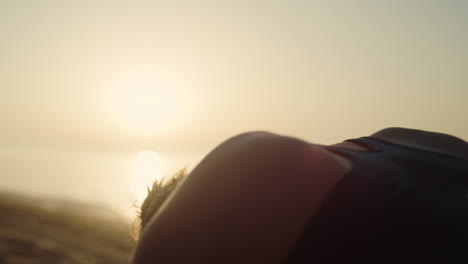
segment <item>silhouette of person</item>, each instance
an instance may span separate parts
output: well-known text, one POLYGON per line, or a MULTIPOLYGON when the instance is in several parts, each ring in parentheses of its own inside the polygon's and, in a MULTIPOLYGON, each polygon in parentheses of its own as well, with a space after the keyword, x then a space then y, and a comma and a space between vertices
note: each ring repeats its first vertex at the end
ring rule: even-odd
MULTIPOLYGON (((328 146, 313 144, 297 139, 265 132, 254 132, 238 135, 221 144, 208 154, 186 178, 171 186, 171 194, 159 208, 142 207, 146 219, 134 258, 134 264, 159 263, 420 263, 451 263, 468 260, 468 198, 468 143, 458 138, 444 134, 404 128, 387 128, 368 136, 328 146)), ((150 205, 154 196, 150 195, 145 203, 150 205)))

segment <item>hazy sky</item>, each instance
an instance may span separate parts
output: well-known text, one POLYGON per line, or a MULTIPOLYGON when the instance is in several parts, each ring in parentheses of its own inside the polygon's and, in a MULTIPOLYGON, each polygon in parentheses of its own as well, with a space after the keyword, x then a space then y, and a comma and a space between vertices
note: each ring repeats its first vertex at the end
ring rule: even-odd
MULTIPOLYGON (((35 150, 37 158, 64 156, 58 153, 120 153, 150 149, 192 161, 200 157, 219 142, 239 132, 262 129, 295 136, 319 143, 328 143, 369 134, 383 127, 402 126, 450 133, 468 140, 468 129, 466 101, 468 97, 468 1, 447 0, 341 1, 286 0, 280 1, 239 1, 229 0, 197 1, 27 0, 0 0, 0 122, 1 175, 13 182, 29 173, 19 173, 19 167, 28 167, 25 157, 35 150), (19 164, 13 167, 12 158, 19 164)), ((54 163, 37 167, 36 174, 48 173, 54 163)))

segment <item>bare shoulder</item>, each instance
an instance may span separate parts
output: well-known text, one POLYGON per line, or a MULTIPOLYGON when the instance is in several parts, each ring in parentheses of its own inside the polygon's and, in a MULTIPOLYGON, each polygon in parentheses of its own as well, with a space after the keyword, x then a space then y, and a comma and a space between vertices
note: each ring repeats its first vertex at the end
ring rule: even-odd
POLYGON ((191 173, 173 196, 153 219, 143 234, 136 253, 134 263, 152 263, 158 261, 165 263, 281 263, 329 192, 349 168, 344 162, 320 146, 311 144, 298 139, 262 132, 252 132, 236 136, 221 144, 206 156, 203 160, 191 173))

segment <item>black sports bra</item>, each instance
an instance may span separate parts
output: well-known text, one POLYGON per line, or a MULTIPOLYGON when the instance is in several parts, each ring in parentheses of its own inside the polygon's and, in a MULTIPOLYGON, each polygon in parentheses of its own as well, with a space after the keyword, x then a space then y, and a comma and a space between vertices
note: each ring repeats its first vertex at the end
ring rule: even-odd
POLYGON ((291 253, 286 263, 424 263, 468 263, 468 160, 444 154, 421 150, 395 144, 371 137, 365 137, 348 141, 363 145, 372 151, 359 151, 330 146, 326 148, 351 160, 354 168, 339 182, 316 215, 291 253))

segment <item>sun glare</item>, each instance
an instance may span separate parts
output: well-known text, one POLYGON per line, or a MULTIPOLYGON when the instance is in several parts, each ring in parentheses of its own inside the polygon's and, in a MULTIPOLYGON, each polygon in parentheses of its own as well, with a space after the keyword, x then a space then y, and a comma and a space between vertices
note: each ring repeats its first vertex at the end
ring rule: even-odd
POLYGON ((110 86, 108 94, 106 94, 107 108, 112 120, 123 130, 132 134, 139 135, 153 135, 166 132, 172 129, 184 119, 190 111, 188 108, 191 97, 181 83, 171 79, 166 76, 148 73, 141 73, 130 76, 128 75, 123 78, 116 78, 110 86))
POLYGON ((150 150, 147 150, 136 153, 138 154, 133 158, 131 166, 131 180, 130 189, 137 199, 137 203, 141 203, 145 199, 147 195, 147 188, 150 187, 155 180, 161 180, 163 175, 162 168, 161 157, 157 152, 150 150))

